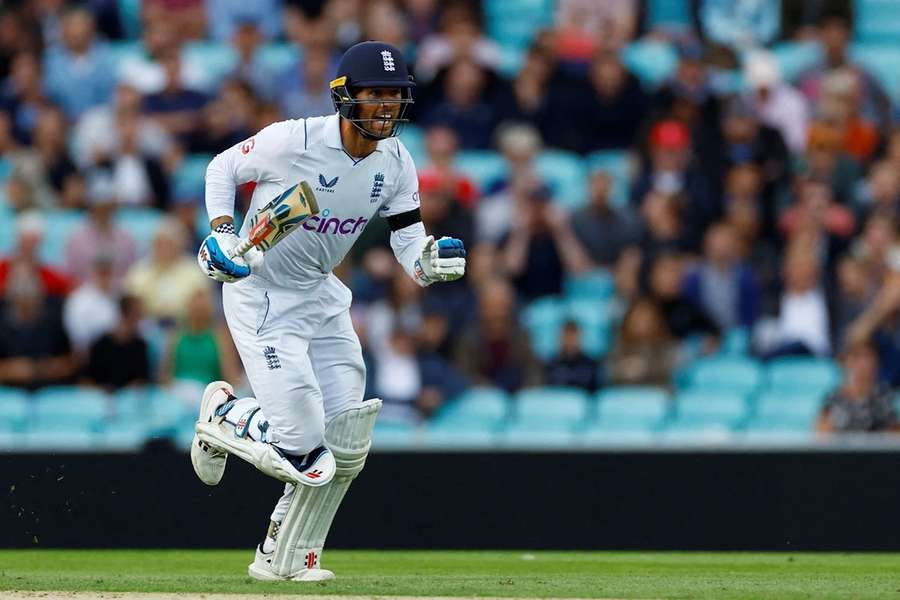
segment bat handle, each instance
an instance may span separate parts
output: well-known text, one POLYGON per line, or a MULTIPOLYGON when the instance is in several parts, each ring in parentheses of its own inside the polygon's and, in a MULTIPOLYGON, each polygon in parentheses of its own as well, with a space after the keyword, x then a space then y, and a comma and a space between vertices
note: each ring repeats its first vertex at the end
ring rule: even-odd
POLYGON ((254 245, 250 239, 245 239, 240 241, 238 245, 233 248, 229 253, 229 258, 234 258, 246 254, 254 245))

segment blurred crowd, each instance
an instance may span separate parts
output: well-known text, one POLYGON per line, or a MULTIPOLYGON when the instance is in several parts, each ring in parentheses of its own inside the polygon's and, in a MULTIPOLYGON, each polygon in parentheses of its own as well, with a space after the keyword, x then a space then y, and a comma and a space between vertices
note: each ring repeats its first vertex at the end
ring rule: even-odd
MULTIPOLYGON (((897 108, 876 78, 847 54, 853 31, 852 2, 692 0, 690 28, 674 31, 647 27, 642 0, 556 0, 553 22, 536 32, 512 75, 502 68, 505 49, 486 34, 484 8, 477 1, 397 0, 146 0, 141 2, 38 0, 3 3, 0 11, 0 168, 8 208, 16 213, 14 250, 0 261, 0 385, 26 387, 76 382, 116 389, 130 384, 243 379, 214 288, 194 260, 203 210, 202 190, 179 186, 173 175, 191 153, 213 154, 241 141, 272 121, 333 113, 328 87, 342 50, 362 39, 383 39, 407 51, 417 79, 413 123, 424 132, 424 156, 418 165, 423 218, 430 233, 462 238, 469 249, 468 275, 458 282, 421 289, 402 272, 390 252, 386 224, 373 221, 338 273, 355 292, 353 313, 369 368, 368 395, 385 398, 387 417, 403 420, 424 419, 469 385, 493 385, 511 392, 530 385, 575 386, 592 391, 609 384, 668 386, 685 361, 718 352, 728 331, 746 331, 752 353, 763 360, 789 355, 833 357, 846 365, 847 379, 827 400, 818 427, 823 430, 893 429, 898 425, 886 391, 900 383, 900 238, 900 130, 893 127, 897 108), (577 322, 563 324, 557 357, 537 357, 520 315, 529 302, 561 294, 566 280, 601 270, 611 273, 619 316, 608 353, 586 353, 577 322), (588 174, 588 204, 571 212, 534 163, 548 148, 586 156, 599 151, 627 151, 632 171, 626 203, 613 203, 614 176, 600 168, 588 174), (622 49, 638 39, 667 41, 677 49, 677 66, 659 86, 648 86, 623 64, 622 49), (84 212, 86 219, 65 243, 65 266, 41 263, 48 208, 84 212), (791 82, 766 47, 783 39, 813 41, 822 47, 819 61, 791 82), (149 207, 165 213, 148 253, 139 253, 130 231, 114 218, 123 207, 149 207), (215 77, 191 61, 185 46, 208 38, 228 45, 237 61, 229 72, 215 77), (495 149, 505 159, 505 175, 484 185, 457 168, 459 152, 495 149), (276 73, 260 53, 274 40, 297 50, 297 58, 276 73), (115 61, 115 42, 137 39, 141 53, 115 61), (722 75, 738 72, 745 84, 735 90, 722 75), (130 22, 124 8, 133 4, 140 13, 130 22)), ((236 207, 247 207, 248 189, 241 189, 236 207)))

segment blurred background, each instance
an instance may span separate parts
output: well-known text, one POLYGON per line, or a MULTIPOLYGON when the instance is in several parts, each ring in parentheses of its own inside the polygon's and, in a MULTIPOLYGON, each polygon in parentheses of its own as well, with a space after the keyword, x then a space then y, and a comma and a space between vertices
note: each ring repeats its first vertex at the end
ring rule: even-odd
MULTIPOLYGON (((328 85, 342 51, 359 40, 382 39, 403 49, 416 75, 414 114, 401 135, 419 170, 423 218, 430 233, 460 237, 470 250, 465 279, 421 290, 404 274, 390 253, 386 223, 373 220, 338 272, 355 294, 352 312, 368 363, 368 396, 386 400, 374 443, 381 449, 518 449, 692 446, 895 444, 900 373, 900 237, 900 128, 900 0, 446 0, 86 0, 35 0, 0 4, 0 449, 6 452, 137 451, 149 445, 187 449, 203 385, 222 377, 249 392, 221 313, 220 292, 198 269, 193 255, 209 228, 203 202, 205 168, 212 156, 275 121, 332 113, 328 85)), ((237 197, 238 212, 246 208, 251 187, 237 197)))

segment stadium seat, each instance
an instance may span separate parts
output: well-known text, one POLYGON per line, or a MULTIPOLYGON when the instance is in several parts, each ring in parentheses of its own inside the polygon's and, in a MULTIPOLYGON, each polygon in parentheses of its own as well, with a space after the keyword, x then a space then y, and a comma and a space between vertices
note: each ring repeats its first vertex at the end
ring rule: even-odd
POLYGON ((566 318, 571 319, 578 324, 581 335, 582 346, 585 353, 592 357, 598 357, 607 353, 612 340, 612 325, 615 308, 614 302, 610 300, 596 300, 585 298, 574 298, 566 301, 566 318))
POLYGON ((559 448, 570 448, 576 445, 578 437, 572 430, 559 427, 536 427, 534 423, 527 424, 515 424, 497 434, 497 442, 499 446, 520 449, 533 449, 537 450, 559 448))
POLYGON ((98 439, 98 444, 101 449, 112 451, 139 451, 149 439, 146 421, 138 419, 129 421, 119 420, 110 423, 100 435, 98 439))
POLYGON ((0 453, 6 452, 21 451, 26 450, 26 442, 27 434, 20 431, 14 431, 0 428, 0 453))
POLYGON ((552 24, 554 5, 553 0, 486 0, 482 6, 487 31, 489 36, 503 46, 509 46, 521 48, 528 46, 540 29, 552 24))
POLYGON ((745 356, 748 354, 750 338, 748 331, 743 328, 735 328, 726 332, 720 350, 720 355, 729 356, 745 356))
POLYGON ((496 429, 490 429, 462 428, 455 430, 440 428, 433 428, 429 426, 422 431, 420 439, 422 447, 429 449, 489 449, 498 445, 496 429))
POLYGON ((229 44, 208 40, 190 42, 184 45, 182 52, 182 57, 185 62, 194 65, 198 71, 203 73, 205 77, 204 83, 207 88, 212 89, 220 83, 238 65, 238 58, 234 49, 229 44))
POLYGON ((413 424, 404 422, 380 420, 376 422, 373 434, 373 447, 377 449, 387 449, 392 448, 402 449, 412 447, 416 445, 417 435, 417 429, 413 424))
POLYGON ((57 429, 51 430, 42 429, 26 431, 22 436, 22 442, 21 449, 36 452, 62 451, 75 452, 93 451, 97 449, 99 434, 95 432, 63 429, 57 429))
POLYGON ((142 27, 141 20, 141 0, 117 0, 116 3, 120 21, 124 30, 126 37, 131 38, 136 38, 140 36, 142 27))
POLYGON ((648 0, 646 9, 645 22, 648 30, 659 29, 671 31, 686 31, 692 28, 691 18, 689 10, 689 4, 681 0, 648 0))
POLYGON ((632 175, 632 159, 630 154, 626 151, 611 150, 594 152, 585 159, 586 165, 589 172, 602 171, 610 177, 611 181, 610 201, 613 207, 620 209, 624 208, 628 202, 632 175))
POLYGON ((5 204, 0 204, 0 218, 6 225, 0 228, 0 255, 6 255, 14 248, 16 240, 16 229, 14 225, 16 217, 12 209, 5 204))
POLYGON ((854 38, 859 41, 869 43, 895 44, 900 37, 900 14, 896 0, 854 0, 854 38))
POLYGON ((564 294, 569 299, 605 300, 611 298, 615 291, 615 283, 611 273, 605 269, 597 269, 577 275, 567 275, 564 284, 564 294))
POLYGON ((301 53, 297 46, 292 44, 274 42, 266 44, 259 48, 258 55, 260 63, 271 73, 280 73, 284 71, 301 60, 301 53))
POLYGON ((626 68, 642 81, 644 85, 652 88, 661 85, 674 71, 678 62, 677 52, 669 43, 652 40, 643 40, 630 43, 621 50, 621 59, 626 68))
POLYGON ((149 400, 150 404, 149 408, 150 412, 148 431, 153 435, 168 435, 175 431, 181 426, 188 426, 192 428, 197 416, 197 409, 187 404, 174 387, 167 388, 153 388, 149 400))
POLYGON ((46 387, 34 393, 33 414, 34 418, 29 423, 28 432, 54 431, 59 433, 68 432, 96 432, 102 429, 109 414, 112 399, 105 393, 95 389, 71 386, 46 387))
POLYGON ((757 399, 755 414, 748 424, 747 431, 794 431, 801 432, 813 430, 816 417, 824 401, 824 395, 806 392, 799 392, 781 389, 773 389, 760 394, 757 399))
POLYGON ((183 159, 176 169, 172 181, 174 190, 176 195, 187 196, 202 198, 204 194, 206 169, 213 156, 205 154, 190 154, 183 159))
POLYGON ((48 211, 42 215, 44 220, 45 232, 39 252, 40 259, 51 265, 60 266, 65 265, 65 246, 68 239, 75 230, 84 223, 86 218, 84 213, 79 211, 48 211))
POLYGON ((718 356, 707 358, 702 358, 687 367, 678 377, 680 387, 688 387, 700 389, 728 391, 743 393, 751 392, 759 386, 762 381, 762 370, 758 363, 750 359, 737 356, 718 356))
POLYGON ((525 307, 521 314, 522 323, 528 331, 533 352, 540 358, 548 359, 556 355, 558 350, 560 328, 567 317, 567 304, 557 297, 544 297, 532 302, 525 307))
POLYGON ((549 186, 552 192, 554 202, 570 211, 577 209, 584 205, 587 200, 586 170, 581 158, 574 153, 556 150, 548 150, 540 153, 536 160, 535 168, 538 174, 549 186))
POLYGON ((581 389, 545 387, 527 389, 520 392, 516 395, 514 417, 511 425, 515 428, 529 429, 546 431, 551 430, 566 430, 585 425, 589 415, 587 394, 581 389))
POLYGON ((771 50, 780 70, 783 79, 787 81, 794 81, 806 71, 817 63, 822 53, 821 48, 818 44, 811 42, 799 42, 785 41, 774 44, 771 50))
POLYGON ((485 190, 492 183, 506 175, 508 166, 502 156, 497 152, 485 150, 469 150, 459 152, 456 158, 456 168, 470 177, 480 190, 485 190))
POLYGON ((832 360, 803 357, 786 357, 772 360, 766 367, 766 381, 770 389, 789 391, 824 394, 834 388, 841 381, 841 373, 839 367, 832 360))
POLYGON ((428 160, 425 148, 425 133, 422 128, 412 124, 405 124, 401 129, 399 137, 411 155, 415 163, 416 167, 421 168, 427 165, 428 160))
POLYGON ((852 59, 868 70, 881 84, 894 103, 900 102, 900 50, 895 43, 878 43, 876 44, 855 44, 851 46, 849 53, 852 59))
POLYGON ((459 397, 445 405, 429 422, 427 426, 428 431, 453 433, 470 431, 486 435, 499 427, 508 414, 509 410, 509 399, 506 393, 501 390, 494 388, 475 387, 468 390, 459 397))
POLYGON ((661 425, 669 410, 667 393, 662 389, 653 387, 633 386, 620 386, 603 389, 597 394, 597 421, 590 426, 589 430, 622 432, 627 431, 653 431, 661 425))
POLYGON ((0 387, 0 413, 3 417, 0 421, 0 431, 10 432, 21 431, 25 426, 30 414, 30 398, 29 394, 21 390, 14 388, 0 387))
POLYGON ((735 430, 743 424, 746 419, 748 408, 746 395, 721 391, 696 390, 678 393, 675 399, 675 418, 666 426, 666 430, 694 431, 709 430, 717 430, 728 431, 735 430))
POLYGON ((130 234, 134 240, 138 256, 146 256, 151 250, 153 240, 164 214, 153 208, 122 208, 116 214, 116 223, 130 234))

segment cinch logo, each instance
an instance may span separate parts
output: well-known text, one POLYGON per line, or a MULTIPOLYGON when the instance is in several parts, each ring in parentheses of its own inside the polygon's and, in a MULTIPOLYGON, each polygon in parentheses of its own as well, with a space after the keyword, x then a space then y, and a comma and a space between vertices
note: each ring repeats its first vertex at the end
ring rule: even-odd
POLYGON ((334 187, 338 181, 339 177, 334 177, 331 181, 327 181, 323 174, 319 173, 319 185, 315 190, 330 193, 334 193, 334 187))
POLYGON ((368 221, 365 217, 350 218, 342 220, 336 217, 328 218, 331 213, 330 209, 325 209, 318 215, 310 217, 303 222, 302 226, 305 230, 323 234, 353 235, 364 228, 368 221))

